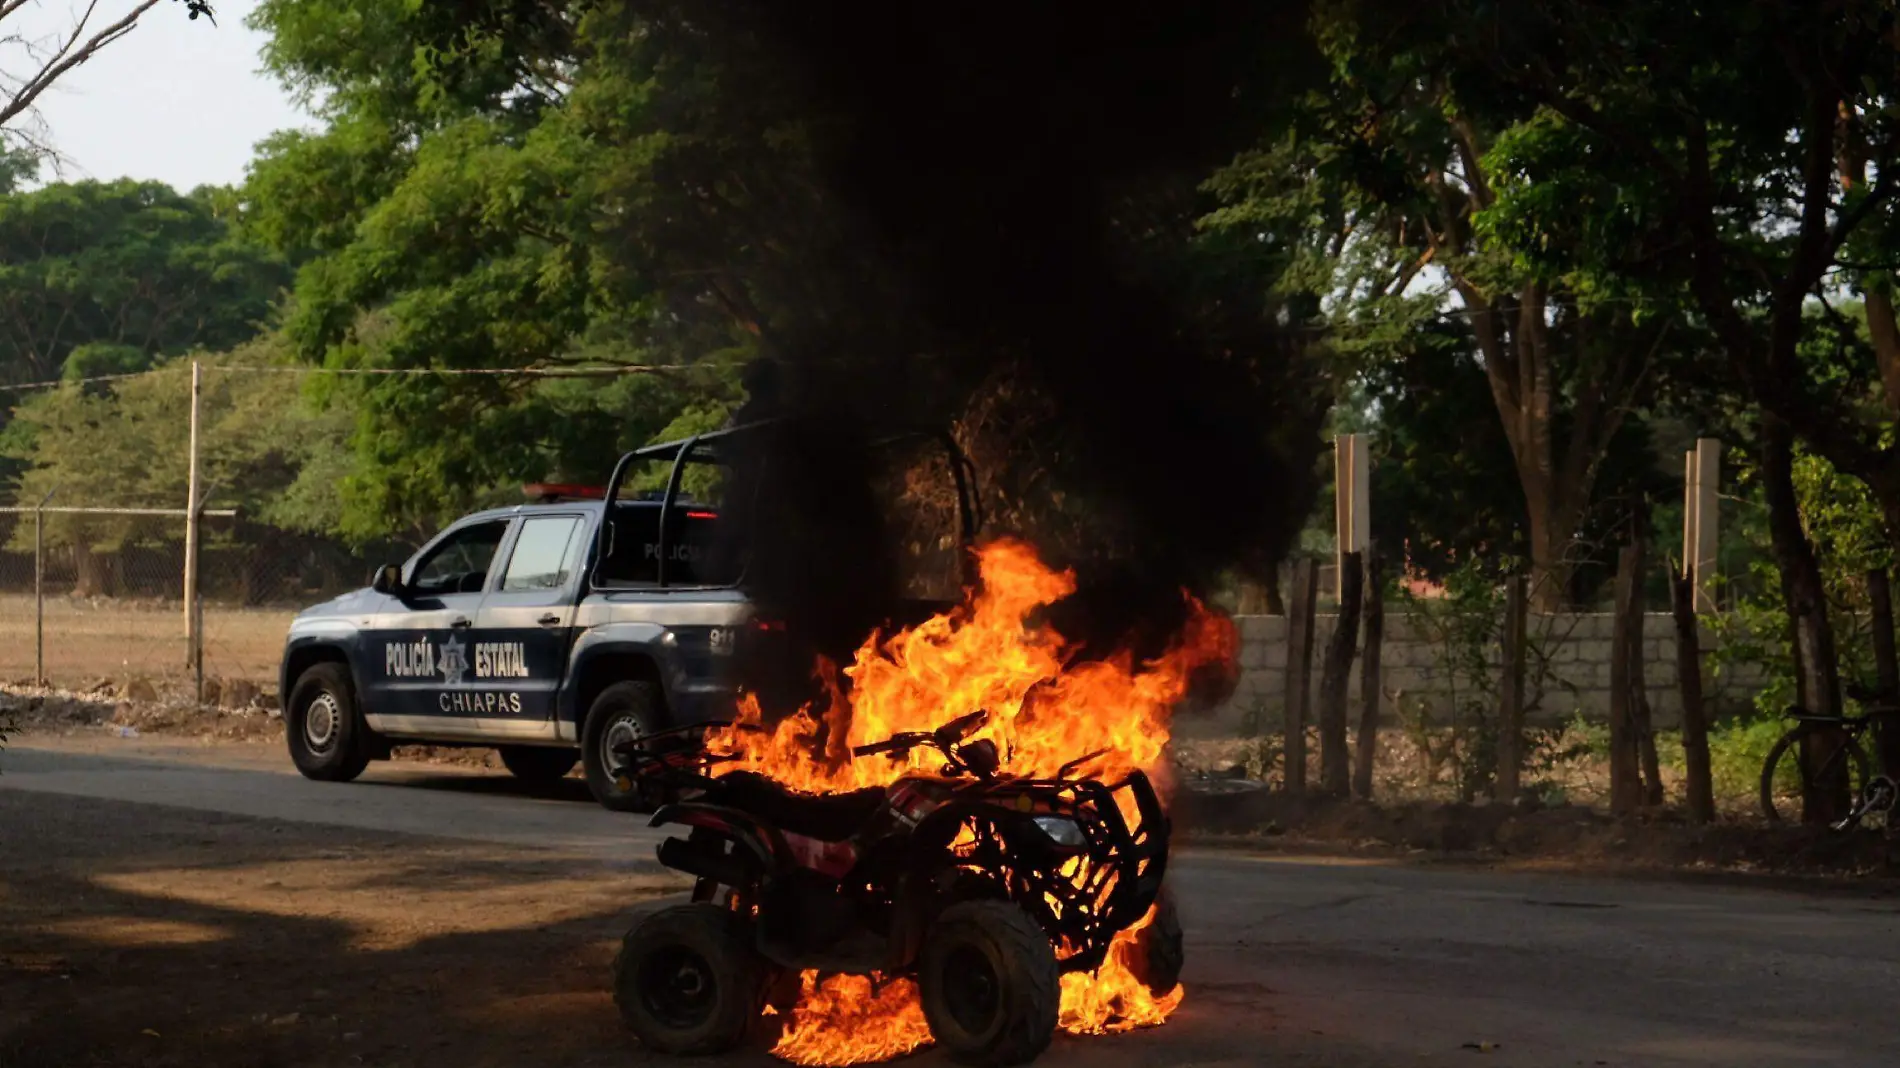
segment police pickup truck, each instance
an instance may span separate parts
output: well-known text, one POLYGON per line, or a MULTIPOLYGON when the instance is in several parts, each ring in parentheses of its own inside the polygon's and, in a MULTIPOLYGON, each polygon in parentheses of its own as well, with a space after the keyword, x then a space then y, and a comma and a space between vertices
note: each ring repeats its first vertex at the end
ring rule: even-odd
MULTIPOLYGON (((771 625, 757 619, 743 585, 743 559, 719 533, 720 512, 680 491, 688 464, 720 464, 719 446, 748 426, 640 449, 621 457, 606 488, 527 487, 537 503, 474 513, 447 527, 405 563, 378 568, 371 586, 305 610, 291 624, 279 673, 289 755, 305 777, 331 781, 350 781, 397 744, 493 746, 509 772, 525 780, 558 780, 580 762, 591 795, 611 810, 646 810, 655 800, 623 790, 614 782, 613 746, 645 732, 729 715, 739 686, 734 653, 745 632, 771 625), (631 470, 642 464, 672 465, 664 491, 623 499, 619 493, 631 470)), ((966 463, 948 438, 965 540, 975 532, 966 463)))

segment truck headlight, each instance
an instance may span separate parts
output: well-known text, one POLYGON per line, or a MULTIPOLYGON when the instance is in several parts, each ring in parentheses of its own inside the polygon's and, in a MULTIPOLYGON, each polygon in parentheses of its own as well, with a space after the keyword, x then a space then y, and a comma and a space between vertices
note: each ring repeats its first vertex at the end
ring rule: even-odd
POLYGON ((1061 817, 1045 815, 1034 817, 1034 823, 1057 845, 1069 848, 1080 848, 1087 844, 1086 839, 1080 827, 1075 821, 1061 817))

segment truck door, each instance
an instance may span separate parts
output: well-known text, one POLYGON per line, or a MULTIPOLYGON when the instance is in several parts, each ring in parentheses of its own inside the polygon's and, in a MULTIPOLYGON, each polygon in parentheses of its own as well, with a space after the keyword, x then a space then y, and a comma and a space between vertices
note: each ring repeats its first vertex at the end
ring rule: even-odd
POLYGON ((495 688, 506 697, 507 717, 525 724, 551 724, 566 662, 574 619, 574 604, 589 527, 584 515, 555 513, 527 516, 513 542, 499 582, 482 602, 472 646, 472 677, 482 686, 495 688))
POLYGON ((382 720, 381 728, 399 732, 425 731, 444 717, 462 715, 450 708, 452 694, 471 686, 469 641, 497 553, 509 529, 511 520, 498 518, 471 522, 452 529, 416 559, 405 576, 399 603, 377 617, 377 630, 362 652, 366 660, 362 676, 370 681, 366 710, 382 720))

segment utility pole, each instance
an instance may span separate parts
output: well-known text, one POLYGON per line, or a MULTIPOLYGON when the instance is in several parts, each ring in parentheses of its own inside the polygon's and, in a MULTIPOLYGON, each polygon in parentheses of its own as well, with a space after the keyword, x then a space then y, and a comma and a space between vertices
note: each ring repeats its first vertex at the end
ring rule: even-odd
POLYGON ((48 681, 44 660, 44 566, 43 562, 44 546, 44 509, 59 489, 56 485, 38 503, 35 509, 34 569, 35 617, 35 685, 46 686, 48 681))
POLYGON ((197 696, 202 697, 202 637, 199 631, 201 618, 197 610, 199 575, 200 531, 200 404, 202 373, 200 361, 193 359, 191 366, 188 452, 188 484, 186 522, 184 583, 184 607, 187 642, 187 667, 198 681, 197 696))

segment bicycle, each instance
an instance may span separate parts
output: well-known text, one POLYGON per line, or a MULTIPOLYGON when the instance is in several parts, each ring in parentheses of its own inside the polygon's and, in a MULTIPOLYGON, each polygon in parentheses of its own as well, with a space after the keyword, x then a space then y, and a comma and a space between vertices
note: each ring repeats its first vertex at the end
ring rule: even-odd
POLYGON ((1824 789, 1835 789, 1845 786, 1847 795, 1858 799, 1848 815, 1830 825, 1837 831, 1858 825, 1873 814, 1891 812, 1899 792, 1888 768, 1883 767, 1879 775, 1870 775, 1868 755, 1858 739, 1888 720, 1888 729, 1900 729, 1900 701, 1848 683, 1846 693, 1866 710, 1859 714, 1816 714, 1796 706, 1787 713, 1796 723, 1775 742, 1764 762, 1759 787, 1761 812, 1769 823, 1785 822, 1784 811, 1797 813, 1811 785, 1824 789), (1840 745, 1830 753, 1812 780, 1806 763, 1802 758, 1804 740, 1810 736, 1840 731, 1840 745))

